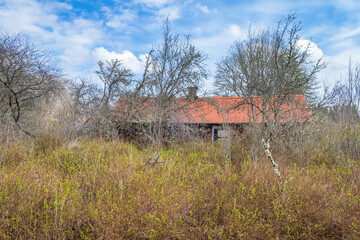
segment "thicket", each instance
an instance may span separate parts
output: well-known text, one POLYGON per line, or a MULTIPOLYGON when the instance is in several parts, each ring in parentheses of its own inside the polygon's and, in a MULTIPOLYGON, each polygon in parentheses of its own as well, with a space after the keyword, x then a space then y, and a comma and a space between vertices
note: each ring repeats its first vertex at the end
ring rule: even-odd
POLYGON ((140 148, 132 144, 119 141, 89 140, 83 139, 76 142, 65 143, 57 139, 43 137, 31 142, 14 142, 6 146, 2 144, 0 150, 0 239, 268 239, 355 239, 360 237, 360 178, 360 165, 358 159, 347 158, 341 161, 331 161, 332 157, 324 152, 313 153, 314 159, 306 164, 297 163, 296 159, 281 159, 279 169, 284 179, 290 179, 283 194, 279 183, 265 156, 257 160, 256 164, 251 160, 248 147, 240 142, 233 146, 233 164, 226 165, 221 145, 208 143, 198 140, 191 142, 160 149, 160 162, 144 167, 154 151, 153 147, 140 148))

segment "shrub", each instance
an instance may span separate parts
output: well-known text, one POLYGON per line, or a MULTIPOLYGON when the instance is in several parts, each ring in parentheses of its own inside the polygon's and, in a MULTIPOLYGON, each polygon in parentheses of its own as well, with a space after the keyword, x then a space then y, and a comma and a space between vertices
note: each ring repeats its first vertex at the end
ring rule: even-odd
MULTIPOLYGON (((44 139, 34 145, 44 147, 32 148, 26 143, 14 143, 6 151, 0 147, 0 154, 7 164, 1 164, 0 181, 0 239, 96 239, 100 238, 121 239, 264 239, 268 238, 291 239, 348 239, 359 237, 360 225, 358 217, 360 212, 359 161, 348 160, 331 168, 325 164, 319 163, 302 166, 282 160, 279 168, 284 179, 293 178, 288 183, 285 193, 281 195, 281 187, 269 163, 264 159, 258 159, 255 165, 244 151, 241 163, 225 165, 223 150, 218 145, 199 141, 185 144, 172 145, 167 148, 159 149, 161 163, 151 165, 145 169, 144 165, 153 154, 155 147, 140 149, 131 144, 119 141, 87 140, 79 140, 76 148, 70 148, 60 142, 44 139)), ((239 149, 246 147, 239 145, 239 149)))

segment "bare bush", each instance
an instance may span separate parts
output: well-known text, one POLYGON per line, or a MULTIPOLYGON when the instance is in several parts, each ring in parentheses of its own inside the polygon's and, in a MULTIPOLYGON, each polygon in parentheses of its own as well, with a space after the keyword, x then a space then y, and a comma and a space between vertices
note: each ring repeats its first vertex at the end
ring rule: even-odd
POLYGON ((19 34, 13 35, 1 33, 0 36, 0 109, 3 122, 10 122, 30 137, 36 137, 32 132, 32 126, 26 118, 36 107, 42 100, 50 97, 61 88, 60 72, 51 56, 43 51, 40 47, 34 45, 26 36, 19 34))
POLYGON ((331 124, 334 125, 334 129, 341 129, 342 134, 338 135, 339 142, 339 146, 343 146, 346 145, 347 155, 354 157, 359 156, 359 144, 358 140, 359 136, 359 127, 360 117, 359 113, 360 105, 360 65, 358 64, 353 65, 350 58, 347 78, 344 83, 339 82, 333 91, 336 98, 336 100, 333 105, 329 109, 329 114, 332 121, 331 124))
POLYGON ((62 107, 54 110, 56 116, 53 125, 57 128, 70 139, 85 135, 93 137, 99 137, 112 138, 118 136, 118 132, 117 125, 120 118, 116 106, 118 100, 127 94, 127 87, 131 83, 133 75, 129 69, 123 67, 120 60, 115 59, 108 61, 101 61, 97 64, 99 68, 96 72, 99 78, 102 82, 102 86, 85 79, 80 79, 73 81, 69 81, 61 103, 62 107))

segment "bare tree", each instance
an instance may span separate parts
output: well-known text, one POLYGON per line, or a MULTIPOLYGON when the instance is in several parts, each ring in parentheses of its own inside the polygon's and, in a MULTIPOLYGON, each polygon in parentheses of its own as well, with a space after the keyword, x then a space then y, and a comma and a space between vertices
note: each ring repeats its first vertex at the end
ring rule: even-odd
POLYGON ((109 61, 99 61, 98 64, 99 69, 95 72, 103 83, 103 92, 101 102, 106 106, 113 105, 117 103, 119 99, 123 94, 127 92, 127 87, 131 84, 133 73, 128 69, 124 67, 119 59, 113 59, 109 61))
POLYGON ((0 36, 0 109, 2 117, 8 117, 7 121, 11 120, 15 125, 28 135, 34 137, 34 134, 24 127, 25 123, 23 121, 25 115, 34 108, 37 102, 42 99, 48 97, 53 93, 57 91, 61 85, 59 80, 60 78, 60 71, 51 57, 40 48, 31 43, 26 36, 19 34, 13 35, 1 33, 0 36))
POLYGON ((79 135, 86 134, 98 136, 112 137, 117 135, 117 122, 121 119, 121 115, 116 106, 120 99, 128 95, 132 81, 133 73, 122 65, 121 61, 117 59, 113 59, 109 61, 99 61, 98 64, 99 69, 96 72, 99 78, 102 82, 102 85, 98 85, 92 82, 81 79, 71 84, 70 88, 71 96, 71 110, 72 108, 71 117, 73 120, 76 134, 79 135))
POLYGON ((147 99, 146 104, 146 109, 142 112, 146 119, 145 121, 149 123, 151 138, 157 142, 161 142, 164 134, 164 129, 180 106, 184 108, 184 105, 179 106, 176 99, 187 96, 188 87, 200 87, 202 83, 203 79, 207 77, 208 73, 205 66, 206 55, 196 49, 190 40, 190 35, 186 35, 183 41, 180 36, 172 31, 169 19, 165 19, 163 26, 163 42, 161 46, 156 47, 148 53, 143 79, 139 86, 141 86, 141 95, 147 99))
POLYGON ((359 135, 357 126, 360 121, 360 117, 359 113, 360 107, 360 65, 358 64, 353 65, 350 58, 349 62, 348 73, 347 79, 345 83, 340 83, 334 88, 334 92, 337 97, 337 101, 331 109, 330 113, 333 118, 335 122, 341 124, 346 131, 346 135, 348 148, 348 153, 354 156, 359 154, 359 146, 358 139, 359 135))
MULTIPOLYGON (((97 109, 100 105, 101 95, 103 91, 98 85, 86 79, 82 78, 74 81, 69 82, 68 87, 68 91, 67 99, 69 99, 68 105, 69 105, 68 109, 63 109, 67 112, 61 115, 66 115, 66 119, 67 123, 64 127, 67 129, 67 135, 70 137, 86 134, 90 132, 88 126, 97 113, 97 109)), ((62 120, 63 123, 66 120, 62 120)))
POLYGON ((311 45, 303 46, 300 43, 302 26, 300 22, 296 22, 295 14, 291 13, 281 19, 274 28, 270 28, 259 32, 255 32, 250 29, 247 40, 236 42, 231 48, 228 56, 224 57, 217 65, 217 72, 215 84, 219 93, 225 92, 230 95, 243 97, 244 101, 239 104, 239 108, 243 105, 250 106, 250 118, 255 122, 266 122, 268 126, 279 123, 285 117, 290 109, 283 106, 297 106, 301 105, 293 95, 299 94, 307 96, 312 96, 317 85, 316 74, 326 66, 322 60, 311 61, 311 45))

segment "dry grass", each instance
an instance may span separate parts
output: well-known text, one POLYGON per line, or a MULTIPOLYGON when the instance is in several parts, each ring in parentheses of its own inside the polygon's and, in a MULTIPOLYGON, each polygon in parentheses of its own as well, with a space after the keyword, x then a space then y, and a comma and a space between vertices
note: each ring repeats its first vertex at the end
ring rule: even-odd
POLYGON ((242 149, 236 163, 226 167, 221 149, 210 144, 197 142, 174 146, 161 150, 161 161, 167 161, 144 169, 144 165, 153 152, 152 148, 140 149, 133 145, 117 141, 107 142, 100 140, 81 140, 75 144, 61 144, 59 140, 41 139, 34 143, 14 143, 8 147, 0 148, 0 239, 277 239, 353 239, 360 238, 360 161, 349 160, 345 162, 330 165, 319 161, 302 168, 295 164, 289 164, 288 160, 280 162, 280 170, 285 179, 292 177, 288 184, 284 195, 280 195, 281 189, 268 161, 260 159, 255 165, 242 149))

